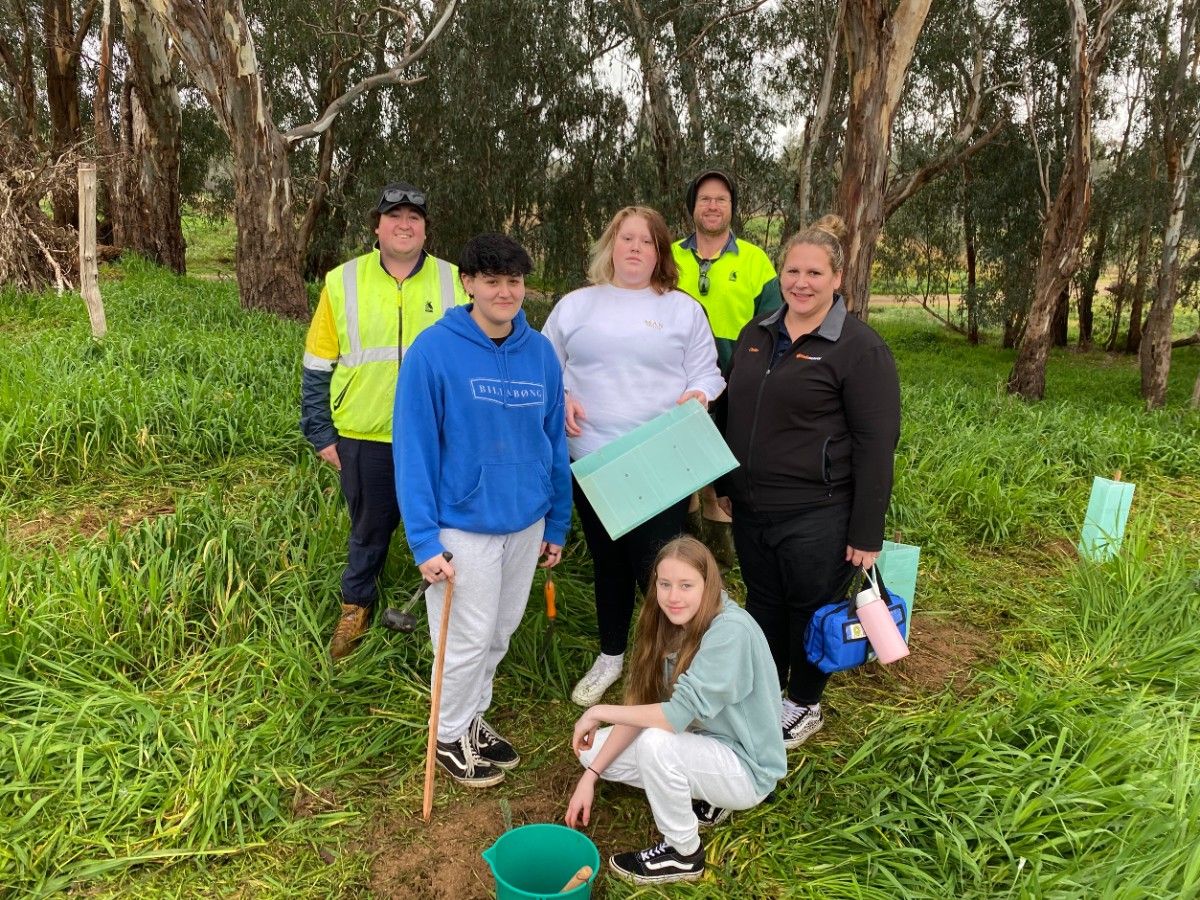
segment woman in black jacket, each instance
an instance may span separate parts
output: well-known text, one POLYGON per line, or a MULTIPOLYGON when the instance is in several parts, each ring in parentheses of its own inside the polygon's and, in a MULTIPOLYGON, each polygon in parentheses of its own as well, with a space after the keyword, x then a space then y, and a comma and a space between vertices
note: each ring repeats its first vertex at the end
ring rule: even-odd
POLYGON ((873 564, 880 553, 900 425, 899 381, 891 352, 877 333, 848 312, 840 293, 845 225, 838 216, 827 216, 789 239, 781 252, 779 278, 784 307, 750 321, 741 331, 732 359, 722 414, 725 437, 740 465, 717 485, 725 507, 732 507, 734 541, 748 595, 747 608, 767 636, 785 694, 781 724, 786 747, 796 747, 824 725, 819 703, 828 677, 806 658, 804 637, 813 613, 843 589, 854 571, 873 564))

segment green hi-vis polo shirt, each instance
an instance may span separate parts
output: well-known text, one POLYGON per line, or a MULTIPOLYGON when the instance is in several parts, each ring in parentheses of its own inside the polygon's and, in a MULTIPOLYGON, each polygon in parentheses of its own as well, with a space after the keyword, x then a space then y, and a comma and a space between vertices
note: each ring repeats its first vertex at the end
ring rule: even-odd
POLYGON ((701 259, 696 250, 695 234, 673 244, 672 251, 679 270, 679 289, 694 297, 705 309, 716 340, 719 364, 723 372, 727 370, 734 346, 742 328, 756 315, 779 308, 781 299, 776 273, 770 259, 760 247, 737 238, 731 231, 727 242, 720 255, 711 261, 707 272, 708 292, 700 291, 700 273, 701 259))

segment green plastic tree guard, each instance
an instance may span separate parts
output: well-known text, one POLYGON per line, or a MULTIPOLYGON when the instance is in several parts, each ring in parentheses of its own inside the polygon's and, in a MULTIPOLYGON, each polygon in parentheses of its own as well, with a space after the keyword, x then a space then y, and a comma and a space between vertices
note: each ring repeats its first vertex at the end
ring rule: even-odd
POLYGON ((736 467, 738 463, 702 405, 693 399, 663 414, 572 464, 576 479, 611 537, 616 539, 736 467))
POLYGON ((1103 562, 1113 557, 1120 549, 1133 497, 1135 487, 1133 483, 1107 479, 1098 476, 1094 478, 1078 550, 1081 557, 1097 562, 1103 562))

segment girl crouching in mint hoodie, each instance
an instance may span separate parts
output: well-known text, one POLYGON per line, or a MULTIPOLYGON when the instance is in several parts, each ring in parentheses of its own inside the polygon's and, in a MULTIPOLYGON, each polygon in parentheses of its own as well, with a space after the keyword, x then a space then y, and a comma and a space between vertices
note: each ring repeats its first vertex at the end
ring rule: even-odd
POLYGON ((518 751, 482 718, 491 704, 493 676, 522 617, 539 555, 547 567, 558 564, 571 519, 571 483, 563 410, 564 392, 560 365, 549 341, 528 326, 521 306, 532 261, 522 247, 506 236, 486 233, 468 241, 459 258, 460 278, 473 303, 453 308, 418 336, 402 359, 395 404, 393 444, 398 499, 409 547, 430 587, 425 595, 432 645, 438 646, 441 612, 448 579, 455 585, 447 636, 437 736, 436 760, 457 782, 474 787, 495 785, 521 760, 518 751))
POLYGON ((576 722, 572 745, 585 769, 570 800, 565 819, 570 827, 589 824, 596 782, 601 778, 643 788, 664 841, 645 850, 616 854, 609 861, 615 875, 642 884, 698 879, 703 873, 706 859, 698 828, 719 823, 733 810, 750 809, 763 800, 786 771, 786 753, 778 724, 781 702, 776 671, 765 636, 753 619, 724 593, 716 560, 700 541, 682 536, 665 545, 659 553, 637 627, 632 667, 626 683, 626 705, 593 705, 576 722))

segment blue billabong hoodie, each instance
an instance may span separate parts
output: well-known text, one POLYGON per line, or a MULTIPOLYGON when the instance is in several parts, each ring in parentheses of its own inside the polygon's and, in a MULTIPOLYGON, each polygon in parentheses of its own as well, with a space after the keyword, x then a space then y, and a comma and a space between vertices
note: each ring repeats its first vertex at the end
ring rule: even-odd
POLYGON ((443 552, 438 530, 447 527, 486 535, 517 532, 545 517, 545 541, 564 544, 571 517, 571 479, 564 422, 563 383, 560 365, 549 341, 528 326, 523 310, 513 320, 513 331, 500 347, 487 337, 470 316, 472 305, 455 307, 419 335, 403 357, 395 399, 393 433, 396 486, 405 531, 413 557, 419 565, 443 552))

